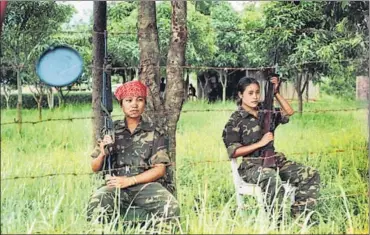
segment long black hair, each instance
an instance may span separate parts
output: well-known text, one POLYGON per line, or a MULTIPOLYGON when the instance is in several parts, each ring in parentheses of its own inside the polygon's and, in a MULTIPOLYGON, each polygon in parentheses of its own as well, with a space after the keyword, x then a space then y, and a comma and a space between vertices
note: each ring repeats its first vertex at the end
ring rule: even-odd
POLYGON ((258 85, 259 88, 260 86, 260 85, 258 81, 254 78, 250 77, 242 77, 239 81, 237 85, 237 97, 238 97, 237 101, 237 105, 240 106, 242 103, 242 101, 239 96, 239 91, 242 95, 248 85, 254 84, 258 85))

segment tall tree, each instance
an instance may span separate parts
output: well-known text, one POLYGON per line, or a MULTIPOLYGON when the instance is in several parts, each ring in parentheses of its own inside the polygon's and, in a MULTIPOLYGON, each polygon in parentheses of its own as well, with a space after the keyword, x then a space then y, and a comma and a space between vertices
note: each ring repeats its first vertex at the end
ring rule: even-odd
MULTIPOLYGON (((195 10, 195 5, 188 1, 187 8, 187 17, 188 37, 186 49, 186 60, 188 65, 196 67, 212 66, 212 60, 217 49, 215 42, 215 33, 211 24, 211 17, 203 14, 195 10)), ((158 29, 160 48, 160 64, 166 64, 168 54, 170 41, 168 39, 171 35, 170 28, 171 30, 171 14, 172 8, 170 2, 163 2, 157 6, 157 19, 159 28, 158 29)), ((195 72, 198 73, 203 71, 199 69, 185 69, 184 74, 185 84, 184 89, 186 98, 187 94, 187 90, 189 83, 189 77, 191 72, 195 72)), ((164 71, 161 70, 162 76, 164 71)))
POLYGON ((167 122, 169 141, 169 152, 171 161, 176 163, 176 129, 184 100, 184 92, 183 67, 185 64, 185 55, 187 39, 187 1, 172 1, 171 33, 170 46, 167 59, 167 79, 165 105, 165 110, 170 113, 166 115, 167 117, 167 122))
MULTIPOLYGON (((226 2, 218 4, 211 8, 212 25, 215 30, 216 34, 216 45, 217 49, 213 58, 212 62, 213 66, 220 67, 234 67, 243 66, 245 61, 244 57, 243 48, 244 35, 240 28, 240 18, 238 14, 233 9, 230 3, 226 2)), ((220 80, 222 87, 222 97, 224 103, 226 99, 226 88, 228 84, 228 71, 223 69, 216 70, 219 75, 220 80)))
POLYGON ((295 4, 288 2, 271 2, 263 6, 263 18, 252 23, 244 23, 250 44, 248 48, 248 60, 255 66, 272 66, 276 55, 281 74, 293 82, 299 99, 299 112, 303 110, 303 92, 307 93, 308 83, 311 79, 315 83, 322 81, 321 77, 325 76, 329 78, 328 87, 334 91, 339 91, 336 86, 346 84, 350 86, 343 86, 344 90, 348 87, 354 88, 354 71, 361 71, 364 66, 358 63, 358 59, 365 62, 368 57, 368 37, 368 31, 366 27, 366 16, 368 12, 368 3, 362 2, 343 2, 339 3, 329 2, 302 2, 295 4), (335 79, 335 83, 330 84, 335 79))
POLYGON ((92 143, 95 143, 96 139, 100 134, 101 130, 103 126, 103 114, 101 109, 102 89, 103 82, 102 79, 104 62, 105 50, 104 32, 107 28, 107 5, 106 1, 94 1, 93 6, 93 17, 94 21, 93 30, 93 71, 92 94, 92 110, 94 119, 93 120, 93 139, 92 143))
POLYGON ((18 95, 17 110, 18 132, 21 133, 22 111, 22 73, 25 67, 28 67, 36 62, 31 60, 34 56, 37 51, 38 46, 45 43, 49 38, 50 36, 61 28, 62 23, 67 22, 72 15, 74 8, 69 5, 57 4, 56 2, 46 1, 36 1, 32 2, 18 1, 8 3, 4 24, 4 31, 2 34, 2 40, 1 63, 11 64, 11 65, 16 73, 17 81, 18 95))
MULTIPOLYGON (((158 34, 156 16, 156 7, 155 2, 149 1, 140 1, 138 18, 139 24, 139 30, 140 64, 139 79, 145 83, 149 88, 148 106, 144 114, 154 121, 163 131, 167 133, 169 142, 169 154, 172 162, 176 162, 176 128, 184 99, 183 74, 183 67, 185 63, 185 53, 187 38, 187 28, 186 24, 187 10, 187 5, 186 1, 171 1, 172 8, 171 21, 171 34, 169 50, 167 60, 167 80, 165 100, 162 102, 159 96, 159 49, 158 34)), ((169 168, 166 175, 167 183, 167 188, 171 191, 175 191, 175 177, 173 177, 173 169, 169 168)))

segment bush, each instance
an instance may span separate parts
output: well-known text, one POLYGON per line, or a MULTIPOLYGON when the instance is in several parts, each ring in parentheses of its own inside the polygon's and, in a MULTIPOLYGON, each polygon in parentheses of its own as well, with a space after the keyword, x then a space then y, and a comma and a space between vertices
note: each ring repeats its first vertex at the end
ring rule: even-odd
MULTIPOLYGON (((90 92, 80 92, 78 93, 70 93, 66 96, 65 97, 65 104, 87 104, 92 102, 92 93, 90 92)), ((33 94, 22 94, 22 108, 27 109, 33 109, 37 108, 37 103, 34 99, 32 95, 33 94)), ((16 108, 17 104, 17 94, 12 94, 9 99, 9 104, 10 108, 16 108)), ((1 95, 1 109, 5 109, 6 107, 6 100, 4 95, 1 95)), ((43 108, 48 108, 47 98, 45 94, 44 96, 41 103, 43 108)), ((59 106, 59 102, 58 98, 56 94, 54 94, 54 105, 55 107, 59 106)))

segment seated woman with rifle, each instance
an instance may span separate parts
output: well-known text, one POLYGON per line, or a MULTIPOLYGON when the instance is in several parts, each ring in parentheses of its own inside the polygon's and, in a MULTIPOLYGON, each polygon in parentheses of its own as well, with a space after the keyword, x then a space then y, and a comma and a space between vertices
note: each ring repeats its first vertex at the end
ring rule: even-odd
MULTIPOLYGON (((293 216, 296 217, 304 211, 312 210, 316 204, 316 200, 318 196, 320 179, 319 173, 314 169, 286 159, 284 154, 274 151, 273 143, 274 137, 274 129, 280 124, 284 124, 288 122, 290 117, 294 112, 292 108, 279 92, 279 87, 280 83, 277 75, 273 75, 270 81, 266 81, 270 88, 271 100, 265 99, 263 103, 260 102, 260 85, 254 78, 244 77, 238 82, 237 91, 239 99, 237 103, 238 109, 233 113, 226 124, 222 135, 225 146, 226 146, 229 158, 243 157, 243 161, 239 167, 238 171, 243 180, 248 183, 257 184, 261 187, 262 191, 267 193, 267 204, 272 205, 274 197, 278 197, 277 201, 281 202, 285 189, 281 187, 282 181, 286 181, 298 188, 296 189, 295 202, 292 206, 291 211, 293 216), (273 95, 279 103, 282 109, 273 107, 273 95), (264 110, 266 102, 270 102, 271 110, 264 110), (272 155, 265 159, 265 152, 271 151, 272 155), (270 123, 266 123, 267 114, 270 114, 270 123), (274 128, 265 129, 266 125, 272 125, 274 128)), ((269 91, 265 91, 266 96, 269 91)))
POLYGON ((91 163, 92 171, 97 172, 102 170, 105 175, 106 184, 99 188, 91 197, 87 210, 88 220, 93 220, 93 215, 97 215, 98 221, 104 222, 114 220, 120 215, 128 219, 137 219, 142 220, 151 219, 153 215, 157 218, 174 218, 179 216, 179 206, 177 201, 174 197, 160 182, 166 174, 166 166, 170 164, 170 161, 165 144, 164 133, 150 122, 146 120, 142 117, 146 103, 147 91, 147 87, 139 81, 130 81, 118 87, 114 94, 118 101, 125 117, 124 120, 118 120, 114 122, 114 143, 110 135, 105 135, 91 155, 93 159, 91 163), (133 216, 135 218, 127 218, 133 216))

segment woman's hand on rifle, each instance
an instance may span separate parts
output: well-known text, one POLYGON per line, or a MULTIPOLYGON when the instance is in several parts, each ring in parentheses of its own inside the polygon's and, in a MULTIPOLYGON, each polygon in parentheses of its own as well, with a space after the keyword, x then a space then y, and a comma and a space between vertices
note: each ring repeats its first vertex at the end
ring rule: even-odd
POLYGON ((95 158, 92 159, 91 163, 91 167, 93 171, 93 172, 97 172, 101 170, 106 156, 105 149, 106 146, 113 143, 111 136, 107 135, 106 134, 103 138, 103 140, 100 140, 98 143, 100 151, 99 155, 95 158))
POLYGON ((273 76, 270 81, 270 82, 274 84, 274 94, 281 107, 283 115, 286 116, 290 116, 294 114, 294 111, 292 107, 291 106, 279 92, 279 88, 281 83, 280 80, 277 76, 273 76))
POLYGON ((274 137, 272 132, 267 132, 269 133, 264 134, 260 141, 257 142, 252 144, 243 146, 236 149, 232 157, 236 158, 242 156, 244 156, 253 152, 263 147, 269 143, 270 142, 274 140, 274 137))
POLYGON ((270 80, 270 82, 274 84, 274 94, 280 93, 279 92, 280 83, 281 83, 278 77, 277 76, 273 76, 270 80))
POLYGON ((268 132, 264 134, 264 135, 259 142, 258 142, 261 147, 264 147, 265 146, 270 142, 274 140, 274 136, 272 132, 268 132))
POLYGON ((110 135, 106 135, 104 136, 102 142, 101 140, 99 144, 100 150, 100 151, 105 157, 105 146, 106 146, 113 143, 112 139, 110 135))

